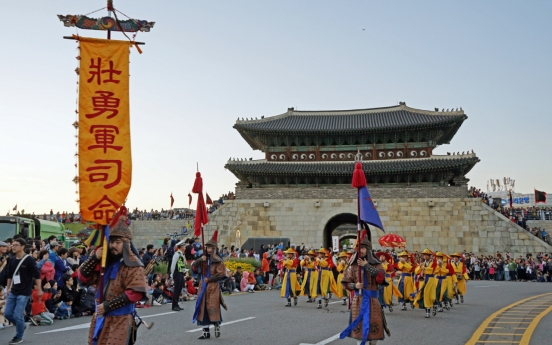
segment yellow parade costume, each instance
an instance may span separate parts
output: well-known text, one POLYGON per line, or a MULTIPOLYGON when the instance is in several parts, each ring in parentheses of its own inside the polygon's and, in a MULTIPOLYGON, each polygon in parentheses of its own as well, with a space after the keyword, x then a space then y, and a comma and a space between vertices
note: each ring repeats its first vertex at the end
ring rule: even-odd
MULTIPOLYGON (((318 260, 315 258, 311 258, 307 256, 302 260, 300 264, 303 269, 303 279, 301 289, 301 296, 307 296, 311 299, 317 298, 317 292, 318 270, 317 272, 318 260)), ((308 255, 314 254, 315 253, 311 250, 308 255)))
POLYGON ((457 282, 457 278, 454 272, 454 268, 452 266, 452 259, 451 261, 449 256, 446 258, 450 259, 447 262, 447 271, 448 271, 446 275, 447 293, 447 297, 451 307, 452 305, 452 301, 454 297, 455 293, 454 286, 457 282))
MULTIPOLYGON (((348 255, 346 252, 342 252, 339 256, 340 261, 336 268, 337 268, 338 274, 336 285, 337 291, 336 297, 341 298, 347 297, 347 290, 343 288, 343 286, 341 282, 343 278, 343 274, 347 266, 347 261, 348 255), (344 258, 345 262, 342 262, 344 258)), ((344 306, 346 303, 344 298, 344 300, 344 306)))
MULTIPOLYGON (((459 304, 459 298, 463 302, 463 297, 465 294, 467 289, 466 286, 466 281, 469 280, 469 277, 465 271, 465 267, 463 261, 453 261, 451 264, 456 276, 457 280, 456 285, 457 299, 456 303, 459 304)), ((457 253, 453 253, 452 257, 456 257, 460 258, 462 256, 457 253)))
MULTIPOLYGON (((414 298, 410 296, 416 292, 416 291, 413 279, 412 278, 413 265, 405 260, 404 263, 399 261, 398 266, 398 270, 400 273, 398 284, 398 288, 403 297, 399 297, 399 302, 402 303, 402 310, 406 310, 406 302, 413 302, 414 298)), ((407 257, 410 255, 404 251, 397 256, 402 257, 407 257)))
MULTIPOLYGON (((319 309, 321 302, 321 298, 325 298, 324 299, 326 307, 328 303, 328 294, 331 290, 337 297, 338 294, 337 289, 336 282, 334 278, 333 273, 330 268, 330 264, 328 260, 331 260, 331 258, 325 257, 323 258, 319 258, 318 265, 320 269, 318 278, 317 291, 317 296, 319 300, 319 309)), ((327 255, 327 251, 323 248, 317 252, 327 255)))
POLYGON ((385 307, 386 305, 391 313, 392 311, 393 299, 393 295, 401 299, 403 296, 399 289, 394 285, 392 276, 393 270, 393 264, 388 262, 382 262, 382 265, 385 271, 385 279, 388 285, 382 288, 383 292, 380 303, 385 307))
POLYGON ((437 265, 434 271, 435 272, 436 286, 436 299, 439 306, 439 312, 443 312, 443 305, 449 310, 448 303, 450 300, 448 297, 448 288, 447 275, 449 272, 446 261, 444 261, 444 255, 439 252, 436 253, 437 259, 441 261, 441 263, 437 263, 437 265))
MULTIPOLYGON (((435 315, 437 309, 435 305, 436 297, 436 282, 435 278, 436 264, 431 259, 423 263, 418 267, 416 269, 415 273, 421 276, 420 277, 419 288, 415 296, 414 305, 422 309, 426 309, 426 317, 429 317, 429 311, 433 306, 433 315, 435 315)), ((432 255, 433 253, 427 249, 421 253, 424 254, 432 255)))
MULTIPOLYGON (((281 261, 282 267, 285 271, 284 278, 282 282, 281 295, 282 298, 288 298, 288 305, 285 306, 291 306, 290 298, 293 297, 295 301, 295 306, 297 303, 297 299, 298 294, 301 290, 301 287, 298 282, 297 277, 296 270, 298 263, 297 259, 287 258, 281 261)), ((296 254, 292 249, 287 249, 289 250, 284 251, 285 254, 296 254)))

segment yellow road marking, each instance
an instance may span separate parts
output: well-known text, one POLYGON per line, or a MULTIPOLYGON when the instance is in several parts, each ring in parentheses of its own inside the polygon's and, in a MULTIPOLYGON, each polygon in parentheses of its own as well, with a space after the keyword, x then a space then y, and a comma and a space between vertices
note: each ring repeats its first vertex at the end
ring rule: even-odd
POLYGON ((506 326, 498 327, 493 327, 489 326, 485 328, 492 328, 508 330, 523 329, 527 329, 527 328, 511 327, 504 327, 506 326))
POLYGON ((524 333, 522 339, 521 338, 520 344, 525 345, 529 345, 531 337, 535 329, 543 317, 549 313, 552 312, 552 306, 551 306, 547 308, 547 309, 537 316, 536 316, 528 327, 528 328, 524 333))
POLYGON ((541 298, 545 296, 551 296, 552 293, 543 294, 527 298, 516 302, 512 304, 502 308, 489 316, 478 328, 473 334, 466 344, 467 345, 474 345, 478 343, 485 342, 479 340, 482 334, 488 326, 497 316, 506 311, 523 303, 537 298, 541 298))
POLYGON ((516 336, 523 336, 523 334, 507 333, 483 333, 484 335, 497 336, 501 335, 516 336))
POLYGON ((501 341, 500 340, 494 341, 487 340, 485 341, 478 341, 475 343, 505 343, 505 344, 520 343, 517 341, 505 341, 507 340, 501 341))
POLYGON ((531 323, 528 321, 512 322, 503 322, 497 321, 499 322, 493 322, 494 324, 501 323, 514 324, 527 323, 531 323))

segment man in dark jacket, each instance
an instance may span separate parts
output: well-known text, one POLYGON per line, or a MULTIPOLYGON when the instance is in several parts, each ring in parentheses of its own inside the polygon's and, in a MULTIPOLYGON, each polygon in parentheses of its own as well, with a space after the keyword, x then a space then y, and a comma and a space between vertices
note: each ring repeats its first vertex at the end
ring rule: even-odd
POLYGON ((153 244, 148 244, 146 248, 146 252, 144 254, 142 258, 142 261, 144 265, 144 267, 147 267, 150 262, 153 258, 154 248, 153 244))
POLYGON ((240 283, 242 279, 242 267, 237 265, 235 274, 233 276, 235 280, 237 288, 240 289, 240 283))

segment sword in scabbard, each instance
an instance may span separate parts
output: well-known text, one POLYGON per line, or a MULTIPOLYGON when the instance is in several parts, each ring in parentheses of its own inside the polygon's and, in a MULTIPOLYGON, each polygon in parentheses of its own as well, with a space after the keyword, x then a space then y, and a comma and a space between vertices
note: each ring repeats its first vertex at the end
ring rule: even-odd
POLYGON ((154 322, 150 323, 152 324, 147 324, 135 311, 134 316, 135 318, 139 320, 138 325, 137 323, 138 328, 142 323, 149 331, 154 325, 154 322))

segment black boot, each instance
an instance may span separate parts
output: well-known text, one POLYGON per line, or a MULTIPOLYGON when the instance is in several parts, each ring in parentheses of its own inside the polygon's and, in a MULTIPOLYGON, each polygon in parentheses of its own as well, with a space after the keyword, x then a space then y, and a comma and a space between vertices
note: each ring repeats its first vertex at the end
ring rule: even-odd
POLYGON ((426 309, 426 313, 425 318, 430 318, 430 313, 431 309, 426 309))
POLYGON ((432 316, 436 316, 437 312, 437 305, 433 305, 432 312, 432 316))
POLYGON ((464 303, 464 300, 463 295, 460 295, 460 299, 461 303, 464 303))
POLYGON ((404 310, 402 311, 407 310, 406 304, 407 303, 403 302, 401 310, 404 310))
POLYGON ((220 337, 220 326, 215 326, 215 337, 218 338, 220 337))
POLYGON ((298 302, 298 297, 294 297, 294 306, 296 306, 298 302))
POLYGON ((210 335, 209 328, 203 328, 203 333, 198 339, 202 340, 205 339, 210 339, 210 335))
POLYGON ((317 309, 321 309, 322 307, 321 300, 319 300, 318 303, 317 309))
POLYGON ((343 300, 342 306, 343 305, 347 305, 347 302, 346 301, 348 300, 344 299, 343 300))
POLYGON ((291 307, 291 300, 289 297, 287 300, 288 303, 284 306, 287 307, 291 307))
POLYGON ((328 307, 328 300, 326 297, 324 300, 324 307, 328 307))

